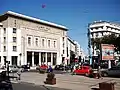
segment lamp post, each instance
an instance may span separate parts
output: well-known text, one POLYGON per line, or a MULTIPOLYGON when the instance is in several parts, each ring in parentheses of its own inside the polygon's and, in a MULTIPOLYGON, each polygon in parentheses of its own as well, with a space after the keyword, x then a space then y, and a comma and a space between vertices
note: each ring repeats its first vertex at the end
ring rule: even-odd
POLYGON ((22 53, 19 54, 20 58, 19 64, 21 67, 21 59, 22 53))

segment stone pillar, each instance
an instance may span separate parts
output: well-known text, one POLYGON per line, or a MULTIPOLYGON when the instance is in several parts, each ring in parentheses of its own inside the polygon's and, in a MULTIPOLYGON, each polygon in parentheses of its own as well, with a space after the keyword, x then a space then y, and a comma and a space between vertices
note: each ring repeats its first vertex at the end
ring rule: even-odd
POLYGON ((27 63, 27 51, 25 51, 25 53, 23 55, 23 65, 27 65, 28 61, 27 63))
POLYGON ((34 52, 32 52, 32 66, 34 66, 34 52))
POLYGON ((3 67, 4 63, 4 59, 2 55, 1 57, 1 64, 3 67))
POLYGON ((47 64, 47 51, 45 54, 45 64, 47 64))
POLYGON ((51 53, 51 64, 53 67, 53 53, 51 53))
POLYGON ((111 60, 108 60, 108 68, 111 68, 111 60))
POLYGON ((41 61, 41 52, 39 52, 39 64, 40 66, 42 62, 41 61))

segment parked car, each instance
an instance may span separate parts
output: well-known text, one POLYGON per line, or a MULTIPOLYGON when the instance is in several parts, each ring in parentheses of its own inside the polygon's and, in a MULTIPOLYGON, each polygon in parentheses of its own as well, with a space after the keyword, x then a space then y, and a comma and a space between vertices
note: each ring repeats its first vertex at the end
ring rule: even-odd
POLYGON ((36 69, 40 71, 38 72, 48 72, 48 66, 45 64, 43 64, 39 66, 40 67, 36 69))
POLYGON ((0 69, 0 74, 3 74, 1 73, 6 72, 6 70, 1 68, 0 69))
POLYGON ((64 67, 61 63, 60 65, 56 65, 54 69, 55 70, 64 70, 64 67))
POLYGON ((61 64, 60 65, 56 65, 54 69, 55 70, 62 70, 60 71, 66 70, 70 70, 71 69, 71 65, 65 65, 65 66, 61 64))
POLYGON ((14 65, 10 65, 9 67, 9 71, 12 72, 16 72, 20 69, 18 67, 14 65))
POLYGON ((73 72, 73 74, 83 75, 88 76, 92 74, 92 70, 90 66, 80 66, 80 68, 75 69, 73 72))
POLYGON ((120 76, 120 66, 115 66, 111 68, 103 71, 101 71, 103 77, 104 76, 120 76))
POLYGON ((30 69, 30 66, 26 65, 22 65, 21 68, 22 68, 22 72, 27 71, 31 70, 30 69))

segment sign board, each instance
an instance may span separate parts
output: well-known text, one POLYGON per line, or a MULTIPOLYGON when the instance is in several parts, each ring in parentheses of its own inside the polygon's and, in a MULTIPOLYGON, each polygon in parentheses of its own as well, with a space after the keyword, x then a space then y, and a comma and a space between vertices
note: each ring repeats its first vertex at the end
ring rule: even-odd
POLYGON ((114 60, 114 45, 108 44, 101 44, 101 50, 102 54, 101 52, 102 56, 102 60, 114 60))

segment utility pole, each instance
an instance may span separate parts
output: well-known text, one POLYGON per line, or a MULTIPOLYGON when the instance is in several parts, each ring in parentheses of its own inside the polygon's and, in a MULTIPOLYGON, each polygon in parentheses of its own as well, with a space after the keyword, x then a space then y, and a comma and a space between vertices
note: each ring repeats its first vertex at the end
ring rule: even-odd
POLYGON ((89 26, 91 24, 88 24, 88 35, 87 33, 88 39, 88 48, 89 60, 90 66, 92 63, 92 59, 91 46, 91 34, 89 26))

